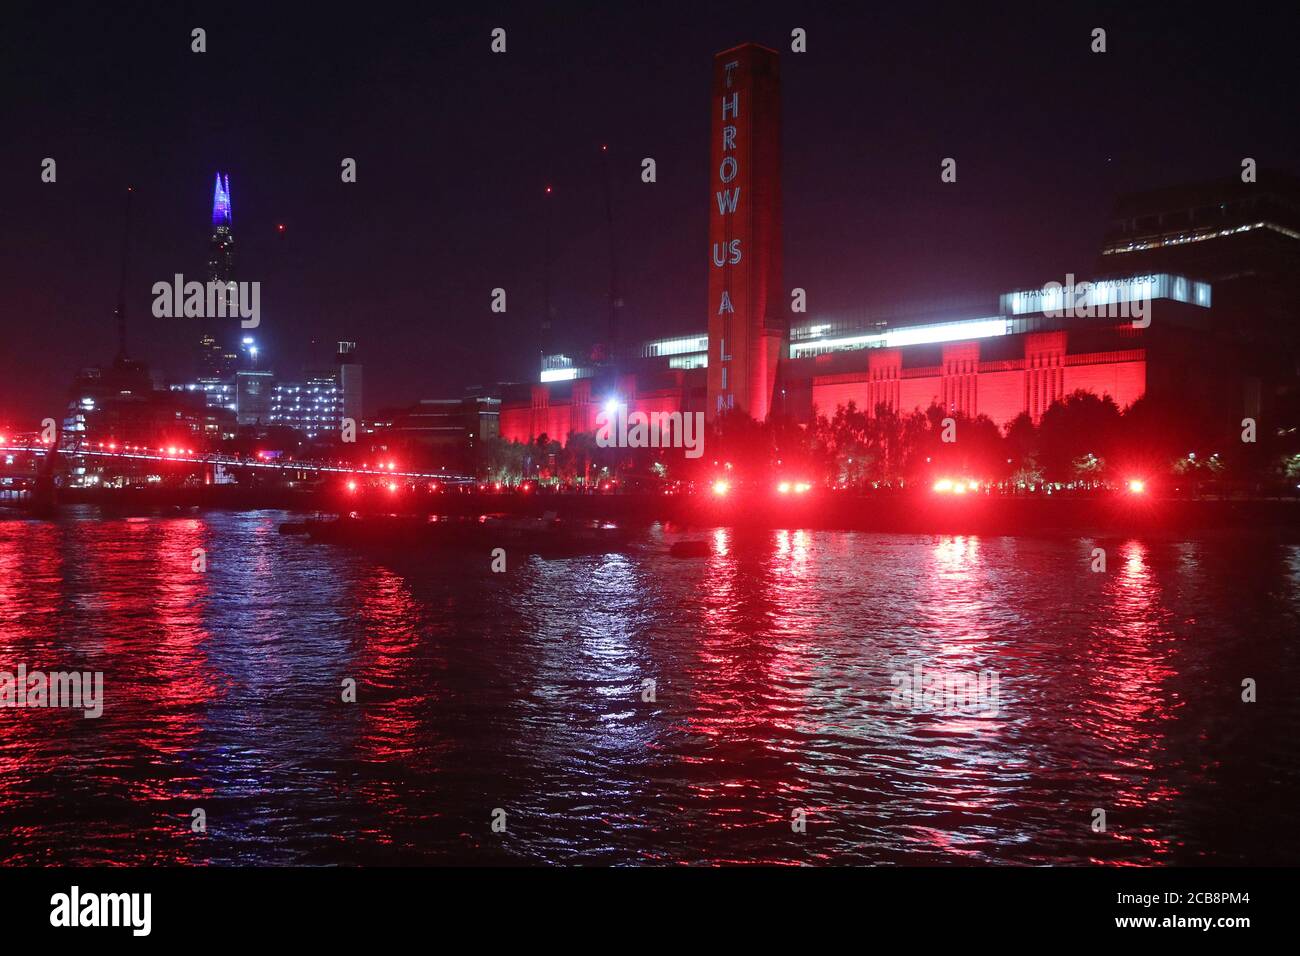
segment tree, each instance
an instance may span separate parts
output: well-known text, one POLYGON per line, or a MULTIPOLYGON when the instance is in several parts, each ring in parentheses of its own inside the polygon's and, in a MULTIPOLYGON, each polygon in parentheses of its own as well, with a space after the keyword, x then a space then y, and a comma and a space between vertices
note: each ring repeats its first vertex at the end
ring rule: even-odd
POLYGON ((1022 412, 1008 424, 1004 444, 1008 460, 1009 480, 1019 487, 1034 488, 1043 483, 1044 475, 1040 460, 1040 435, 1028 413, 1022 412))
POLYGON ((1120 411, 1109 395, 1101 397, 1083 390, 1079 390, 1052 404, 1043 415, 1039 428, 1042 461, 1047 479, 1054 481, 1069 481, 1080 477, 1079 466, 1088 477, 1100 477, 1104 472, 1106 458, 1118 441, 1120 411), (1089 456, 1101 463, 1092 465, 1089 456))
POLYGON ((483 439, 479 446, 478 469, 479 476, 487 480, 511 483, 516 482, 523 477, 525 470, 525 461, 529 447, 517 441, 508 441, 496 436, 483 439))
POLYGON ((813 428, 815 441, 825 450, 824 455, 827 477, 834 483, 855 486, 862 484, 869 477, 871 458, 867 443, 868 421, 866 415, 858 411, 855 403, 851 401, 846 405, 839 405, 831 419, 816 417, 813 428))

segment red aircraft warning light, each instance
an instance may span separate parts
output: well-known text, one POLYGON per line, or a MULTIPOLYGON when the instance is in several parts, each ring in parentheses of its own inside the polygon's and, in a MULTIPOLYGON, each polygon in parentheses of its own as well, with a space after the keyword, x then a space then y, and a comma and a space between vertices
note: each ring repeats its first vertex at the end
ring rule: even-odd
POLYGON ((1143 494, 1146 490, 1146 482, 1142 479, 1135 478, 1128 481, 1128 491, 1133 494, 1143 494))

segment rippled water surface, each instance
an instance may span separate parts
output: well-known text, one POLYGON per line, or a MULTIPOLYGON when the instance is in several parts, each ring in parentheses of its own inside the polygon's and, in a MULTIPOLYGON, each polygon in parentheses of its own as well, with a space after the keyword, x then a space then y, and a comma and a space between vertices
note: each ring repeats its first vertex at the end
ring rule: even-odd
POLYGON ((279 512, 101 521, 75 509, 55 523, 0 521, 0 671, 83 669, 104 672, 106 709, 97 721, 68 710, 0 709, 0 861, 12 864, 191 863, 239 864, 516 863, 1298 863, 1300 708, 1296 638, 1300 631, 1300 548, 1250 538, 1176 541, 898 536, 854 533, 709 531, 710 556, 677 560, 666 553, 677 532, 655 528, 629 553, 547 560, 510 555, 507 573, 492 574, 488 554, 412 555, 354 551, 278 534, 279 512), (899 707, 891 678, 919 664, 933 672, 997 675, 997 715, 899 707), (1242 703, 1242 679, 1258 681, 1258 703, 1242 703), (1090 572, 1093 547, 1107 550, 1107 572, 1090 572), (190 832, 192 809, 205 809, 208 833, 190 832), (340 701, 345 678, 357 680, 359 703, 340 701), (207 572, 192 571, 194 548, 206 550, 207 572), (495 809, 504 809, 507 833, 491 831, 495 809), (1106 832, 1093 832, 1094 810, 1106 810, 1106 832), (795 811, 806 814, 806 833, 793 832, 795 811))

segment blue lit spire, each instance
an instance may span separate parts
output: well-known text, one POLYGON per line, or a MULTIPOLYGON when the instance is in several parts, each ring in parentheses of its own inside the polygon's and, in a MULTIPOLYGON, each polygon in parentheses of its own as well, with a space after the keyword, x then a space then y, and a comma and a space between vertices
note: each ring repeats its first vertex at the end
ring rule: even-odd
POLYGON ((214 227, 225 226, 232 226, 232 209, 228 174, 224 178, 219 171, 216 175, 216 182, 214 191, 212 220, 214 227))
MULTIPOLYGON (((217 172, 213 196, 212 219, 212 231, 209 242, 208 279, 229 288, 234 284, 234 238, 232 226, 232 210, 229 177, 217 172)), ((201 323, 198 347, 198 374, 205 378, 225 378, 234 373, 233 362, 236 356, 235 350, 224 343, 230 332, 228 323, 216 323, 213 316, 205 316, 201 323)), ((226 316, 237 314, 228 310, 226 316)))

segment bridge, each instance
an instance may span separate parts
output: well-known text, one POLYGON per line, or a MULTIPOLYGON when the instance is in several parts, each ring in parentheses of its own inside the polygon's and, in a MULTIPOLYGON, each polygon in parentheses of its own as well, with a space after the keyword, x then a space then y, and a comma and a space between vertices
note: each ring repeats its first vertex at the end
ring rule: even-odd
POLYGON ((174 446, 155 448, 106 442, 91 443, 63 438, 56 446, 34 439, 0 438, 0 455, 6 456, 4 475, 15 477, 52 473, 58 458, 79 458, 102 463, 113 461, 144 463, 165 463, 171 466, 215 472, 217 468, 232 472, 249 471, 254 474, 285 475, 292 473, 301 478, 335 475, 361 480, 401 480, 408 483, 431 482, 453 485, 474 484, 476 478, 441 471, 429 472, 398 469, 394 462, 358 465, 340 461, 251 457, 219 453, 201 452, 174 446), (35 471, 20 472, 16 470, 17 462, 9 462, 9 456, 30 456, 35 471))

